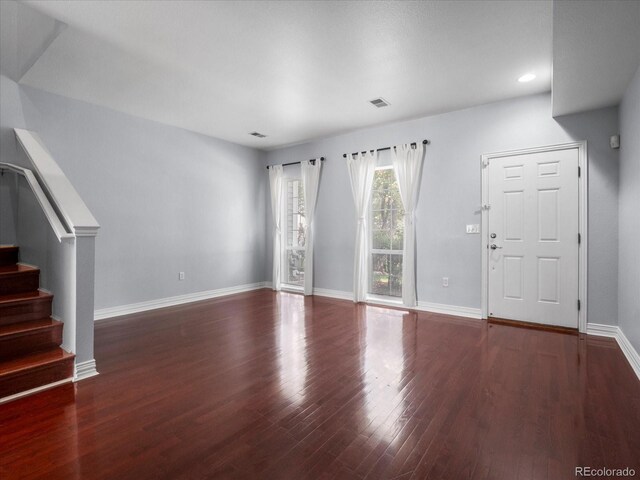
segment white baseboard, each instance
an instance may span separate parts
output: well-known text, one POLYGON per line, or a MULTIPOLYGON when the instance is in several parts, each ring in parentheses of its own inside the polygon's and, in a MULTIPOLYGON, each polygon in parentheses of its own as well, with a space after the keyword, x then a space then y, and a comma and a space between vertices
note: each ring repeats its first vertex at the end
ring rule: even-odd
POLYGON ((73 378, 68 378, 63 380, 62 380, 45 385, 11 395, 6 397, 0 398, 0 404, 3 404, 24 397, 43 391, 65 384, 73 381, 73 378))
POLYGON ((99 374, 96 367, 96 363, 94 359, 88 361, 77 363, 75 364, 74 382, 80 381, 97 375, 99 374))
POLYGON ((94 320, 98 321, 105 319, 126 315, 173 306, 210 299, 233 294, 246 292, 266 287, 265 281, 256 283, 218 289, 170 297, 154 300, 119 306, 100 309, 96 309, 94 313, 94 320))
POLYGON ((619 330, 619 327, 614 325, 599 324, 591 323, 587 323, 587 334, 591 335, 607 337, 615 338, 618 334, 619 330))
POLYGON ((629 341, 619 326, 588 323, 587 326, 587 334, 592 335, 615 338, 626 358, 639 379, 640 379, 640 355, 629 341))
POLYGON ((462 317, 477 319, 482 319, 481 309, 477 308, 457 306, 443 304, 428 302, 421 302, 420 300, 417 304, 416 310, 462 317))
MULTIPOLYGON (((353 296, 350 292, 334 290, 319 288, 313 288, 313 295, 331 298, 346 300, 353 300, 353 296)), ((303 290, 299 292, 293 290, 289 290, 285 287, 280 290, 284 292, 295 293, 303 293, 303 290)), ((264 287, 271 289, 273 288, 273 284, 270 280, 264 283, 264 287)))
MULTIPOLYGON (((451 315, 476 319, 481 319, 481 309, 478 308, 464 307, 427 302, 418 302, 414 310, 451 315)), ((320 288, 314 288, 313 293, 315 295, 346 300, 353 300, 353 292, 333 290, 320 288)), ((386 305, 384 301, 372 300, 369 303, 377 305, 396 307, 402 308, 402 304, 395 302, 390 302, 386 305)))
POLYGON ((316 295, 331 298, 353 301, 353 293, 345 291, 341 291, 321 288, 313 288, 313 295, 316 295))

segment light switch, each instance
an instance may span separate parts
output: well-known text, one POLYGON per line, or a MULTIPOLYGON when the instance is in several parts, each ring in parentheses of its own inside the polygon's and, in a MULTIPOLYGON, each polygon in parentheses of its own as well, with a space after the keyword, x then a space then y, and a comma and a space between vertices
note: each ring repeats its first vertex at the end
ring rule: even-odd
POLYGON ((466 233, 469 234, 479 234, 480 232, 480 225, 478 224, 470 224, 466 225, 466 233))

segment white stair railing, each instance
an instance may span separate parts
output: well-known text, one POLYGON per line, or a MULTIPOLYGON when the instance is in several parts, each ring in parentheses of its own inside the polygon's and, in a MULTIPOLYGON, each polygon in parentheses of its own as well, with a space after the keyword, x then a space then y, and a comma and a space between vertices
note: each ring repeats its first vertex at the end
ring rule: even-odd
POLYGON ((15 134, 18 142, 29 159, 35 175, 57 212, 59 212, 64 222, 76 236, 96 236, 100 226, 78 193, 45 146, 41 139, 35 132, 15 128, 15 134))
POLYGON ((63 224, 34 175, 32 171, 12 164, 0 162, 0 174, 7 172, 11 172, 24 177, 35 197, 57 238, 60 242, 66 239, 71 239, 76 236, 63 224))

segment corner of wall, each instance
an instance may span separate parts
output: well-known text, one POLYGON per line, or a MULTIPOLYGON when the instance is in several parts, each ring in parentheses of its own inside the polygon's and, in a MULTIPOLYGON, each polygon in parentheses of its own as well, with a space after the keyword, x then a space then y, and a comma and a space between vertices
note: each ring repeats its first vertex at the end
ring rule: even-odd
POLYGON ((640 215, 638 209, 640 202, 640 137, 638 133, 640 129, 640 65, 621 100, 619 114, 620 136, 620 184, 618 202, 618 320, 618 325, 635 350, 640 352, 640 299, 638 295, 640 288, 640 252, 637 241, 640 235, 640 215))

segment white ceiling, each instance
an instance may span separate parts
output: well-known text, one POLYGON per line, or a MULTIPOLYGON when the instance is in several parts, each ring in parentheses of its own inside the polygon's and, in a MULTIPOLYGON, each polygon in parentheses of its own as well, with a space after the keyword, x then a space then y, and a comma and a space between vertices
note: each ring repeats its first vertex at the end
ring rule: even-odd
POLYGON ((553 114, 557 116, 617 104, 640 63, 640 0, 579 1, 444 1, 440 2, 340 1, 92 1, 24 0, 33 9, 3 1, 0 67, 21 83, 116 110, 254 147, 268 149, 369 126, 459 109, 503 99, 550 90, 553 63, 553 114), (392 105, 378 110, 367 101, 382 95, 392 105), (523 85, 515 80, 529 70, 538 74, 535 81, 523 85), (269 135, 263 140, 247 135, 253 130, 269 135))
POLYGON ((463 108, 507 98, 551 90, 552 3, 548 1, 367 2, 349 1, 310 1, 288 2, 266 1, 84 1, 29 0, 25 3, 45 14, 67 24, 22 78, 21 83, 62 95, 257 148, 267 149, 373 125, 463 108), (392 105, 378 110, 367 101, 381 95, 392 105), (528 84, 517 83, 517 77, 534 70, 538 79, 528 84), (247 135, 253 130, 269 135, 263 140, 247 135))

